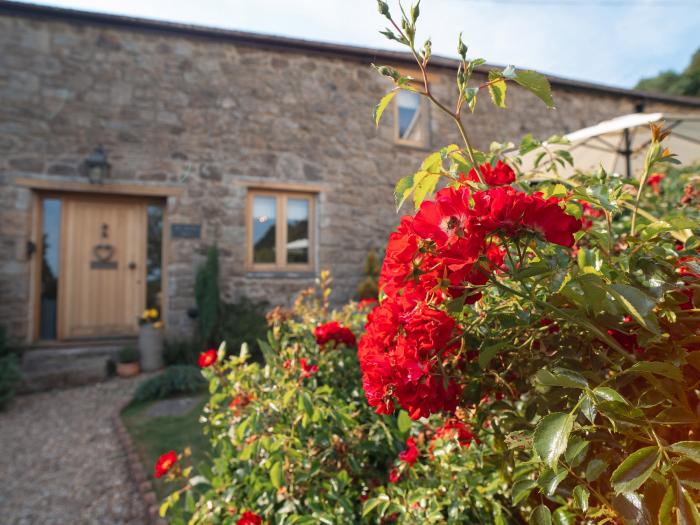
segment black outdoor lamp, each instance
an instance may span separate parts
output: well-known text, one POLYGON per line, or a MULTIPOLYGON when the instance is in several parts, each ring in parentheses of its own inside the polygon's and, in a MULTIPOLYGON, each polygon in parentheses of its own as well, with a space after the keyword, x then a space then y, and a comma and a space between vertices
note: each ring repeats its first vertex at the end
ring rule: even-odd
POLYGON ((90 183, 101 184, 105 178, 109 176, 111 166, 107 159, 107 154, 101 146, 97 146, 85 159, 83 165, 84 171, 87 176, 90 183))

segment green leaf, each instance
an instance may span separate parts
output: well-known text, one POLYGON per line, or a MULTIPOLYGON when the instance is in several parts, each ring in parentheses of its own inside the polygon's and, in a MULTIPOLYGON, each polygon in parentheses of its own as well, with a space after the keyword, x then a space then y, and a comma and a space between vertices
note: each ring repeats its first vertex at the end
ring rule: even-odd
POLYGON ((397 423, 398 429, 401 434, 405 434, 408 433, 412 425, 412 422, 407 412, 403 410, 401 410, 398 415, 397 419, 397 423))
POLYGON ((586 454, 588 448, 590 444, 590 442, 579 437, 575 437, 570 440, 564 456, 567 463, 572 466, 575 467, 581 463, 586 454))
POLYGON ((667 487, 667 488, 663 498, 660 505, 658 513, 658 517, 659 525, 672 525, 673 521, 674 497, 674 493, 673 486, 671 485, 667 487))
POLYGON ((271 482, 273 486, 277 489, 281 488, 283 484, 283 463, 278 461, 274 463, 270 469, 269 473, 271 482))
POLYGON ((552 517, 549 508, 542 504, 533 509, 528 521, 529 525, 552 525, 552 517))
POLYGON ((638 450, 626 458, 615 470, 612 474, 610 481, 616 493, 627 492, 632 492, 636 490, 647 480, 658 463, 660 459, 660 452, 657 446, 649 446, 638 450))
POLYGON ((502 341, 482 348, 479 354, 478 359, 478 363, 481 369, 486 369, 493 358, 502 350, 509 347, 512 343, 506 341, 502 341))
POLYGON ((657 375, 660 375, 679 382, 683 381, 683 376, 680 369, 670 363, 655 361, 642 361, 636 363, 624 372, 629 373, 649 373, 657 375))
POLYGON ((608 466, 606 462, 600 459, 596 458, 590 461, 587 466, 585 472, 585 477, 587 481, 594 481, 606 470, 608 466))
POLYGON ((674 406, 665 409, 656 416, 653 421, 655 423, 669 425, 691 425, 698 422, 698 418, 693 412, 686 408, 678 406, 679 407, 674 406))
POLYGON ((433 193, 440 177, 440 173, 430 173, 421 171, 415 174, 414 179, 414 206, 417 211, 423 201, 428 195, 433 193))
POLYGON ((660 330, 656 319, 652 312, 656 304, 654 300, 639 289, 632 286, 621 284, 613 284, 608 287, 609 293, 615 297, 632 317, 641 325, 652 333, 659 334, 660 330))
POLYGON ((537 486, 537 482, 535 480, 527 479, 521 479, 514 483, 511 490, 512 494, 512 499, 513 505, 518 505, 522 501, 527 498, 533 489, 537 486))
POLYGON ((583 512, 587 512, 588 509, 590 493, 584 484, 578 484, 573 490, 572 495, 574 499, 575 506, 583 512))
POLYGON ((623 396, 613 389, 609 387, 596 387, 593 391, 596 402, 614 401, 629 405, 627 401, 623 396))
POLYGON ((538 479, 538 485, 542 488, 546 495, 550 497, 553 496, 558 486, 567 476, 568 472, 564 469, 559 470, 553 469, 547 469, 542 473, 538 479))
POLYGON ((566 507, 560 507, 555 510, 552 516, 552 520, 554 525, 575 525, 576 521, 575 515, 569 511, 566 507))
POLYGON ((676 502, 678 517, 678 525, 700 525, 700 514, 697 505, 693 500, 685 489, 678 482, 676 485, 676 502))
POLYGON ((554 368, 551 372, 545 369, 540 370, 534 375, 537 381, 544 386, 557 386, 571 388, 584 389, 588 387, 588 382, 582 375, 574 371, 563 368, 554 368))
POLYGON ((375 121, 375 125, 378 127, 383 113, 387 107, 398 91, 396 88, 385 95, 375 107, 373 111, 373 120, 375 121))
POLYGON ((385 494, 382 494, 376 498, 372 498, 366 501, 363 507, 362 515, 363 517, 369 514, 373 510, 381 503, 389 501, 389 496, 385 494))
POLYGON ((528 70, 518 71, 513 79, 516 82, 542 100, 548 108, 553 109, 555 106, 554 101, 552 97, 550 84, 546 77, 534 71, 528 70))
POLYGON ((476 97, 478 93, 479 89, 478 87, 471 87, 464 90, 465 99, 471 111, 474 112, 476 103, 476 97))
POLYGON ((666 449, 673 453, 682 455, 696 462, 700 463, 700 441, 683 441, 672 444, 666 449))
POLYGON ((573 427, 574 417, 567 413, 559 412, 547 415, 538 423, 534 433, 534 448, 543 461, 552 467, 556 466, 559 457, 566 451, 569 435, 573 427))
POLYGON ((397 211, 399 210, 410 194, 413 189, 414 182, 413 181, 413 175, 409 175, 400 179, 397 183, 394 190, 394 198, 395 204, 397 211))
POLYGON ((505 100, 506 96, 507 84, 500 72, 493 70, 488 74, 489 83, 488 87, 492 102, 497 108, 506 108, 505 100))

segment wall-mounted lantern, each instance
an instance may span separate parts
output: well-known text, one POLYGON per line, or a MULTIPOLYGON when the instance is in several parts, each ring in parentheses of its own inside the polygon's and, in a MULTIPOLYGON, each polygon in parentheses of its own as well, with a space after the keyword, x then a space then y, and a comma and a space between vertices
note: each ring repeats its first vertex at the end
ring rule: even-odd
POLYGON ((97 184, 103 183, 105 178, 109 176, 111 166, 107 159, 107 154, 101 146, 99 146, 89 154, 84 161, 83 166, 84 171, 90 183, 97 184))

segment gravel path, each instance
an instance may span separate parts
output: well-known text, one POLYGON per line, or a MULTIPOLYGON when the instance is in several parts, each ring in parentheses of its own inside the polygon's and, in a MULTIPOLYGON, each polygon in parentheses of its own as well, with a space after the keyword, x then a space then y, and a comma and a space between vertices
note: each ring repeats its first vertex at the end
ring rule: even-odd
POLYGON ((146 523, 144 506, 127 471, 127 464, 110 418, 123 401, 129 397, 142 377, 134 379, 113 379, 107 382, 73 389, 28 395, 17 398, 8 411, 0 413, 0 521, 4 525, 71 525, 94 524, 117 525, 140 525, 146 523))

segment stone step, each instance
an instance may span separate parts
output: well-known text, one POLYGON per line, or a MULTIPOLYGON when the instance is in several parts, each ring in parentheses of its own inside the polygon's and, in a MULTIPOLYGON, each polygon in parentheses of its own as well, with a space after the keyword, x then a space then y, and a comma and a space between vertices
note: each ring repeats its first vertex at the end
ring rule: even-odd
POLYGON ((51 361, 42 366, 35 365, 30 369, 23 368, 23 377, 18 389, 18 393, 30 393, 54 389, 68 388, 105 381, 109 378, 108 362, 113 359, 107 355, 102 356, 76 358, 63 363, 58 363, 51 361))
POLYGON ((29 393, 55 389, 66 388, 106 381, 109 377, 109 361, 116 362, 121 348, 128 344, 136 345, 134 340, 119 340, 113 341, 73 344, 55 344, 45 347, 29 349, 23 353, 21 366, 23 379, 18 389, 19 393, 29 393))

